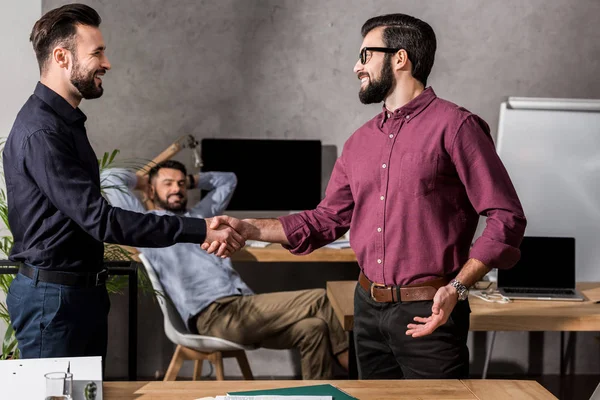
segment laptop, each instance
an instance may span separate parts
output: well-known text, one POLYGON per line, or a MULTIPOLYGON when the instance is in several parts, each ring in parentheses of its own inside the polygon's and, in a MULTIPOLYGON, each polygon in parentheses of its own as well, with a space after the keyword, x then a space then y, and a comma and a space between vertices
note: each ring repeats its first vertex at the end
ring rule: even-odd
POLYGON ((589 400, 600 400, 600 385, 599 383, 589 400))
POLYGON ((583 301, 585 297, 576 289, 575 252, 575 238, 569 237, 535 237, 527 236, 523 238, 520 248, 522 257, 512 269, 498 269, 497 287, 501 294, 511 299, 552 300, 583 301))

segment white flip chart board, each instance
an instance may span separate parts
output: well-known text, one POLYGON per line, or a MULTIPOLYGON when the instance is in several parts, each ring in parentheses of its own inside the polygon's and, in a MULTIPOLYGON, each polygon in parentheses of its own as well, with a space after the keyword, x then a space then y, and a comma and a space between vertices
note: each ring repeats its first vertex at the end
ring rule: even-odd
POLYGON ((511 177, 523 206, 528 222, 526 236, 567 236, 576 238, 576 281, 600 281, 600 100, 573 99, 525 98, 511 97, 500 108, 497 150, 511 177))

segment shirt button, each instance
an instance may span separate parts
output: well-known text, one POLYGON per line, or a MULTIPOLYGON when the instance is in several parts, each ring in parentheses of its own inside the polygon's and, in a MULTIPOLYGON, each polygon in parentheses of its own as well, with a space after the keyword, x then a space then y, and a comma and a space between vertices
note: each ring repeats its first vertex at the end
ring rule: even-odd
POLYGON ((389 114, 388 112, 387 117, 390 118, 391 116, 390 112, 389 114))
POLYGON ((383 230, 379 227, 378 229, 377 227, 377 231, 380 232, 383 230))
POLYGON ((393 138, 393 136, 395 135, 391 134, 390 133, 389 138, 393 138))
POLYGON ((380 195, 380 200, 384 200, 385 197, 382 195, 381 197, 380 195))
POLYGON ((380 260, 379 258, 377 261, 378 264, 381 264, 382 262, 381 258, 380 260))
POLYGON ((406 115, 405 119, 407 119, 407 121, 410 117, 410 115, 406 115))
POLYGON ((383 164, 382 167, 383 168, 385 169, 387 166, 386 164, 383 164))

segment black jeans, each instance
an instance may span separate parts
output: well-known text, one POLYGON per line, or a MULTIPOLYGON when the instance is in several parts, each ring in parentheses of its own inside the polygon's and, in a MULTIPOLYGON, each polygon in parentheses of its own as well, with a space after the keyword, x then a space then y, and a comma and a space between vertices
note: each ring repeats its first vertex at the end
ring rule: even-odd
POLYGON ((416 338, 406 335, 407 325, 412 322, 415 316, 428 317, 431 313, 432 301, 421 301, 398 303, 376 303, 361 286, 357 285, 354 298, 354 333, 359 375, 359 379, 458 379, 467 378, 469 374, 469 351, 467 345, 467 338, 469 327, 470 310, 468 300, 458 302, 447 322, 428 336, 416 338))
POLYGON ((22 358, 43 358, 89 356, 102 356, 104 361, 107 348, 107 323, 110 304, 105 285, 88 288, 68 286, 35 281, 19 273, 10 286, 6 301, 12 324, 14 328, 22 358))

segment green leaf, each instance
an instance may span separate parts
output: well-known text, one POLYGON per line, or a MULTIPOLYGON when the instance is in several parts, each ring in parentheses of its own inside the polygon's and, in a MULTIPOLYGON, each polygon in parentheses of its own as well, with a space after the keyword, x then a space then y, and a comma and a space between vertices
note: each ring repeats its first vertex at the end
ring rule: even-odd
POLYGON ((2 345, 2 352, 0 356, 0 359, 5 360, 12 356, 12 358, 19 358, 18 343, 15 336, 13 327, 9 324, 5 333, 2 345))
POLYGON ((105 168, 107 164, 107 161, 109 156, 107 152, 105 152, 103 156, 103 158, 100 166, 102 167, 100 168, 105 168))
POLYGON ((120 151, 118 149, 114 149, 109 159, 108 163, 109 165, 112 164, 113 161, 116 156, 120 151))

